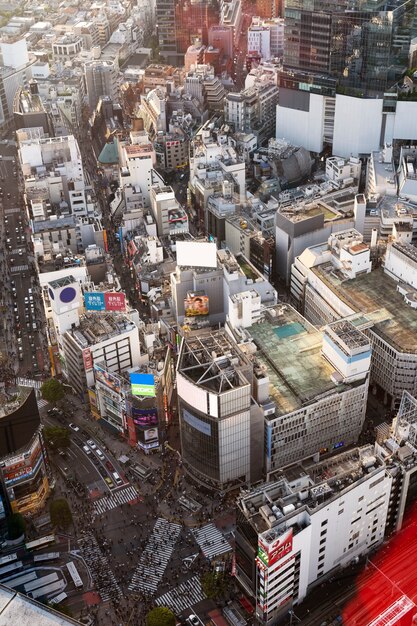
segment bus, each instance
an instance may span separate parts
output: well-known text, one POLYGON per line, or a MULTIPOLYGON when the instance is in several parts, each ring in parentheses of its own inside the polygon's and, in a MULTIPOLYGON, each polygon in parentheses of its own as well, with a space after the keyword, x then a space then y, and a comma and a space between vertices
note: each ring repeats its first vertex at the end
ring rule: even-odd
POLYGON ((34 563, 46 561, 53 561, 59 559, 61 553, 57 552, 49 552, 47 553, 34 555, 33 559, 34 563))
POLYGON ((2 557, 0 557, 0 566, 2 566, 17 560, 17 553, 11 553, 13 554, 9 554, 2 557))
POLYGON ((0 577, 11 572, 17 571, 23 567, 23 565, 22 561, 18 561, 14 563, 11 563, 8 565, 0 568, 0 577))
POLYGON ((26 543, 25 546, 27 550, 36 550, 40 548, 45 547, 55 542, 55 535, 52 534, 30 542, 26 543))
POLYGON ((71 577, 76 588, 80 588, 83 587, 83 583, 81 578, 75 565, 74 562, 69 562, 66 564, 69 573, 71 577))
POLYGON ((64 592, 63 592, 55 596, 48 601, 48 604, 51 605, 56 605, 61 603, 66 599, 68 598, 67 594, 64 592))

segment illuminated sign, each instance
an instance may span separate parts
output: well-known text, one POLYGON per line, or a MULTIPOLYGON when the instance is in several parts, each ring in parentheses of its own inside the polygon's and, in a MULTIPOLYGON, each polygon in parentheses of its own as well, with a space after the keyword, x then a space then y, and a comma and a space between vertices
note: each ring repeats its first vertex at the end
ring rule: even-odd
POLYGON ((154 376, 151 374, 146 374, 132 373, 131 375, 130 373, 131 391, 132 395, 144 397, 155 397, 155 389, 154 376))
POLYGON ((263 543, 260 538, 258 541, 258 557, 265 565, 269 567, 288 554, 292 549, 292 527, 283 534, 278 537, 275 541, 268 545, 263 543))
POLYGON ((87 348, 83 350, 83 357, 84 367, 86 372, 91 370, 92 368, 93 370, 93 361, 91 351, 89 348, 87 348))
POLYGON ((154 426, 158 425, 158 414, 157 409, 139 409, 132 406, 131 409, 131 415, 134 423, 139 426, 143 428, 154 426))

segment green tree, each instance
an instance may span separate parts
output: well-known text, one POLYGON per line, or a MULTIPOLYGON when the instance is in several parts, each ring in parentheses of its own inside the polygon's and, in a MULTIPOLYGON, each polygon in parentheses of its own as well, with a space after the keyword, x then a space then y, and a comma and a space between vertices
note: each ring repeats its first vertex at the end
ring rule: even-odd
POLYGON ((175 616, 169 608, 161 606, 153 608, 147 615, 147 626, 175 626, 176 622, 175 616))
POLYGON ((43 383, 41 387, 41 392, 42 398, 54 405, 58 402, 63 398, 65 394, 65 390, 63 385, 58 379, 52 378, 43 383))
POLYGON ((45 427, 43 432, 45 439, 52 450, 63 448, 67 448, 70 444, 70 433, 68 429, 64 427, 58 426, 49 426, 45 427))
POLYGON ((18 538, 25 533, 26 529, 26 523, 23 517, 20 513, 12 513, 7 519, 7 523, 8 535, 10 540, 14 540, 18 538))
POLYGON ((206 596, 210 599, 224 598, 225 597, 228 585, 228 581, 226 575, 222 573, 208 572, 203 575, 201 580, 202 588, 206 596))
POLYGON ((68 503, 66 499, 60 498, 51 502, 50 507, 50 511, 51 523, 55 526, 64 529, 68 528, 72 523, 73 520, 71 510, 68 503))

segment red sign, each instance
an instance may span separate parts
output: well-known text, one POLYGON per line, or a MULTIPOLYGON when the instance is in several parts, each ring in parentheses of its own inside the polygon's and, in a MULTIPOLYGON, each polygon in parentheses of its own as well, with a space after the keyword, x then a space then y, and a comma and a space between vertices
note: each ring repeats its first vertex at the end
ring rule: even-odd
POLYGON ((105 302, 105 307, 106 311, 125 311, 126 306, 125 303, 125 294, 116 292, 107 292, 104 294, 105 302))
POLYGON ((93 367, 93 361, 90 349, 88 348, 87 348, 83 350, 83 358, 85 371, 90 371, 93 367))
POLYGON ((268 565, 269 567, 289 553, 292 549, 292 527, 287 532, 280 536, 275 542, 268 546, 268 565))

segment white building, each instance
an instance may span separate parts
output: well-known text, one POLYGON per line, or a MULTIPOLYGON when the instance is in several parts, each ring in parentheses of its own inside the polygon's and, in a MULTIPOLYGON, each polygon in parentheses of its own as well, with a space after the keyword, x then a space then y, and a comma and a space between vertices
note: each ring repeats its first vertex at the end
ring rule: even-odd
POLYGON ((10 68, 17 69, 29 63, 29 58, 26 39, 22 38, 14 41, 4 41, 0 42, 1 60, 1 65, 10 68))
POLYGON ((360 178, 361 168, 361 161, 355 157, 351 157, 348 159, 341 158, 336 156, 331 156, 326 159, 326 167, 325 172, 328 179, 338 183, 341 186, 347 186, 355 183, 358 184, 360 178))
MULTIPOLYGON (((417 311, 415 307, 417 296, 414 277, 417 256, 415 246, 395 242, 388 248, 386 273, 381 267, 370 272, 368 263, 364 263, 363 270, 349 279, 343 266, 338 268, 333 254, 328 244, 310 248, 301 254, 294 263, 291 280, 291 293, 308 320, 318 326, 345 318, 352 320, 357 328, 364 331, 370 340, 372 348, 371 371, 370 381, 375 393, 380 391, 385 402, 393 408, 397 406, 404 390, 417 396, 417 311)), ((367 254, 363 249, 364 261, 367 254)))
POLYGON ((86 216, 88 212, 87 200, 85 194, 85 182, 81 155, 77 141, 74 136, 20 140, 19 145, 19 159, 24 179, 26 193, 29 200, 36 197, 38 201, 47 200, 55 207, 59 208, 60 212, 77 216, 86 216))
POLYGON ((140 189, 144 206, 150 208, 150 190, 152 185, 159 182, 160 178, 153 169, 156 163, 156 157, 154 148, 146 133, 138 132, 132 132, 130 135, 130 143, 119 143, 120 184, 121 188, 133 186, 140 189))
POLYGON ((158 184, 151 187, 151 207, 157 226, 158 236, 169 235, 175 235, 188 233, 189 229, 187 213, 179 204, 175 197, 174 191, 171 187, 163 186, 158 184))
POLYGON ((323 149, 325 143, 330 143, 334 154, 347 158, 353 156, 368 155, 386 144, 392 144, 394 140, 404 140, 408 141, 417 139, 417 101, 394 101, 394 110, 384 111, 382 98, 357 98, 340 94, 333 96, 324 96, 306 91, 280 88, 279 101, 277 108, 276 137, 286 139, 295 145, 299 145, 319 154, 323 149))
POLYGON ((334 325, 320 332, 289 305, 277 305, 262 310, 258 322, 246 329, 241 328, 235 331, 230 327, 241 350, 253 356, 256 375, 254 382, 254 398, 263 411, 265 423, 265 457, 264 466, 267 477, 276 470, 305 456, 332 451, 357 442, 364 422, 367 396, 370 359, 370 341, 350 323, 334 325))
POLYGON ((316 464, 310 459, 284 468, 276 479, 239 498, 236 535, 237 577, 239 582, 256 601, 256 614, 259 621, 272 626, 279 623, 293 606, 299 604, 316 584, 381 544, 383 540, 389 513, 393 475, 386 470, 385 462, 375 456, 373 445, 348 451, 316 464))
POLYGON ((94 363, 104 363, 107 369, 112 372, 122 372, 140 364, 140 345, 138 327, 125 314, 112 312, 110 313, 88 313, 81 317, 78 325, 67 330, 62 337, 62 354, 64 361, 64 370, 67 381, 79 394, 86 394, 88 387, 94 386, 94 363))

